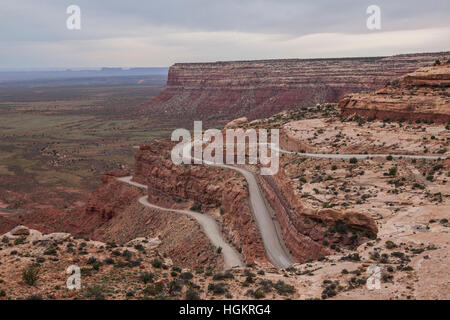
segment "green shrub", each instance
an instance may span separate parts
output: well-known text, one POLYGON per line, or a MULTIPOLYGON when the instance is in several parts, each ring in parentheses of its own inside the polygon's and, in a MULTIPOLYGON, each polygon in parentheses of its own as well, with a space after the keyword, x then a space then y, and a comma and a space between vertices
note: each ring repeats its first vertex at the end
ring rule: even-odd
POLYGON ((105 298, 105 297, 103 293, 103 288, 97 285, 93 285, 95 286, 90 286, 86 288, 86 292, 85 294, 87 298, 93 298, 96 300, 104 300, 105 298))
POLYGON ((33 265, 30 265, 22 270, 22 278, 25 283, 31 286, 34 286, 39 278, 39 268, 33 265))
POLYGON ((24 243, 26 238, 24 237, 20 237, 14 240, 14 245, 20 245, 24 243))
POLYGON ((395 176, 397 173, 397 167, 391 167, 389 170, 388 175, 391 176, 395 176))
POLYGON ((193 202, 195 203, 191 206, 190 210, 195 211, 201 211, 202 207, 202 204, 198 202, 193 202))
POLYGON ((180 274, 180 278, 184 280, 191 280, 193 278, 193 274, 190 272, 184 272, 180 274))
POLYGON ((150 286, 146 288, 146 291, 149 295, 154 296, 158 295, 162 293, 164 289, 164 285, 162 282, 158 282, 158 283, 153 284, 150 286))
POLYGON ((258 288, 254 293, 255 300, 256 299, 261 299, 265 297, 265 294, 263 289, 262 288, 258 288))
POLYGON ((218 273, 213 276, 213 280, 218 281, 220 281, 228 279, 233 279, 234 277, 234 275, 229 271, 224 272, 226 273, 218 273))
POLYGON ((198 293, 195 289, 191 288, 189 288, 186 292, 185 300, 200 300, 200 297, 198 293))
POLYGON ((139 277, 140 281, 141 281, 145 284, 150 283, 148 282, 153 282, 155 275, 153 273, 147 272, 142 272, 139 277))
POLYGON ((277 292, 281 295, 293 294, 295 291, 295 290, 294 286, 287 284, 281 280, 278 280, 273 286, 277 292))
POLYGON ((152 266, 155 268, 161 268, 163 263, 162 262, 162 261, 158 259, 154 259, 152 262, 152 266))
POLYGON ((225 283, 220 283, 214 284, 210 283, 208 286, 208 291, 212 291, 214 294, 215 295, 221 295, 227 292, 227 288, 225 283))
POLYGON ((387 249, 392 249, 397 247, 397 246, 393 241, 388 240, 385 244, 387 249))

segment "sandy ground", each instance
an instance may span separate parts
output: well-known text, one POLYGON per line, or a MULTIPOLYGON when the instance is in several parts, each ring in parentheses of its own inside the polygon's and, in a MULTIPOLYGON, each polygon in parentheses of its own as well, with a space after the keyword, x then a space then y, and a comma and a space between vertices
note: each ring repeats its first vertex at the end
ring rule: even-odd
MULTIPOLYGON (((450 299, 450 223, 450 188, 448 184, 450 170, 448 161, 432 159, 389 159, 385 158, 359 159, 352 163, 347 159, 310 159, 297 155, 284 155, 281 165, 291 180, 292 187, 306 207, 319 208, 327 205, 339 210, 345 209, 367 213, 376 219, 379 231, 376 239, 354 249, 359 255, 359 261, 342 261, 343 254, 327 257, 329 261, 315 262, 298 266, 301 270, 312 272, 309 283, 299 276, 297 287, 305 287, 304 298, 322 296, 327 289, 335 292, 326 298, 341 299, 450 299), (366 272, 371 265, 378 266, 381 271, 381 285, 379 289, 369 290, 364 283, 370 275, 366 272)), ((442 154, 443 159, 448 156, 450 133, 443 125, 403 124, 375 122, 371 123, 341 122, 337 119, 310 119, 290 122, 284 125, 285 133, 289 135, 293 145, 296 141, 307 144, 311 153, 352 153, 417 154, 421 155, 442 154)))
POLYGON ((450 156, 450 151, 449 144, 450 132, 445 127, 445 125, 438 125, 410 124, 406 122, 402 124, 396 123, 384 123, 380 121, 367 122, 360 126, 356 121, 342 122, 335 119, 307 119, 287 123, 284 128, 291 138, 306 143, 313 149, 315 153, 362 153, 367 150, 371 153, 425 154, 435 154, 447 147, 447 152, 442 153, 443 157, 450 156), (427 152, 423 151, 427 148, 427 152))

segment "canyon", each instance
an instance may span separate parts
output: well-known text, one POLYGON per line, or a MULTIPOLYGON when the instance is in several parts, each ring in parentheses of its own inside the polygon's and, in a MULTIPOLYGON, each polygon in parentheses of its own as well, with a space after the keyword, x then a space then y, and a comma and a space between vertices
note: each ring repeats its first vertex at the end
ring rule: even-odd
POLYGON ((171 159, 171 150, 177 143, 164 138, 136 146, 134 169, 108 171, 101 176, 101 184, 90 193, 83 205, 62 209, 41 208, 30 212, 0 212, 1 255, 0 277, 6 281, 0 287, 10 297, 20 297, 42 291, 21 283, 20 290, 3 289, 21 281, 16 261, 41 267, 45 281, 40 284, 50 299, 48 283, 59 284, 62 278, 51 279, 52 272, 61 272, 66 264, 78 263, 84 267, 88 285, 83 292, 71 293, 63 288, 55 295, 60 298, 91 298, 93 287, 99 283, 112 298, 188 298, 193 291, 199 298, 284 299, 354 299, 358 298, 399 299, 448 299, 448 264, 450 260, 448 234, 450 139, 447 120, 450 104, 448 99, 449 67, 448 62, 434 63, 443 53, 406 55, 378 58, 255 61, 200 64, 176 64, 170 69, 168 83, 163 92, 141 111, 150 112, 155 116, 174 116, 183 121, 190 121, 190 117, 204 117, 208 121, 220 120, 226 128, 280 129, 280 168, 274 176, 263 176, 258 165, 236 165, 232 167, 188 164, 175 165, 171 159), (260 193, 282 243, 293 262, 282 268, 274 264, 268 251, 252 196, 256 190, 260 193), (368 273, 372 264, 381 267, 382 289, 375 291, 367 290, 368 273), (222 247, 199 220, 199 216, 213 222, 222 247), (234 252, 244 263, 228 263, 224 257, 224 242, 227 252, 234 252), (146 271, 153 275, 147 284, 146 271), (367 90, 378 90, 370 93, 360 93, 367 90), (345 97, 348 92, 360 92, 345 97))

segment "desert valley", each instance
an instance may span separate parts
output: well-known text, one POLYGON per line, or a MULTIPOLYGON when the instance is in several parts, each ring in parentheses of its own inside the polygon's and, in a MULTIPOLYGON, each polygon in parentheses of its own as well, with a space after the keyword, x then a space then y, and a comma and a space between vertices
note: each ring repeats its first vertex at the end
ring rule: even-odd
POLYGON ((0 89, 2 115, 0 123, 0 299, 414 299, 450 299, 450 293, 450 89, 450 51, 361 58, 265 60, 205 63, 176 63, 169 69, 167 79, 154 76, 124 84, 83 85, 83 96, 74 98, 72 84, 62 88, 48 85, 0 89), (194 120, 203 120, 205 128, 280 129, 279 170, 275 175, 260 175, 260 166, 250 164, 227 166, 173 164, 170 153, 176 143, 170 140, 170 132, 176 128, 192 128, 194 120), (68 290, 66 269, 72 265, 81 267, 82 286, 81 290, 68 290), (368 289, 375 266, 381 283, 379 288, 368 289))

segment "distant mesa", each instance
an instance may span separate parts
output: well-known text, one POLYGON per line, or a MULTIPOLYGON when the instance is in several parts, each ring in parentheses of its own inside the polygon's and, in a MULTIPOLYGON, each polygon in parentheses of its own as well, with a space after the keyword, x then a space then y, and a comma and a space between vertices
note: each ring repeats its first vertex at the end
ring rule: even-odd
POLYGON ((120 71, 124 70, 120 67, 105 67, 101 68, 101 71, 106 72, 113 72, 120 71))
POLYGON ((140 113, 153 117, 171 117, 188 121, 192 119, 215 123, 219 122, 224 124, 239 117, 247 117, 249 121, 267 117, 285 110, 295 109, 328 102, 336 102, 347 94, 372 91, 383 87, 387 82, 411 72, 420 67, 432 65, 435 60, 450 57, 450 52, 436 53, 410 54, 387 57, 318 59, 298 59, 197 63, 177 63, 170 67, 166 88, 141 108, 140 113))

